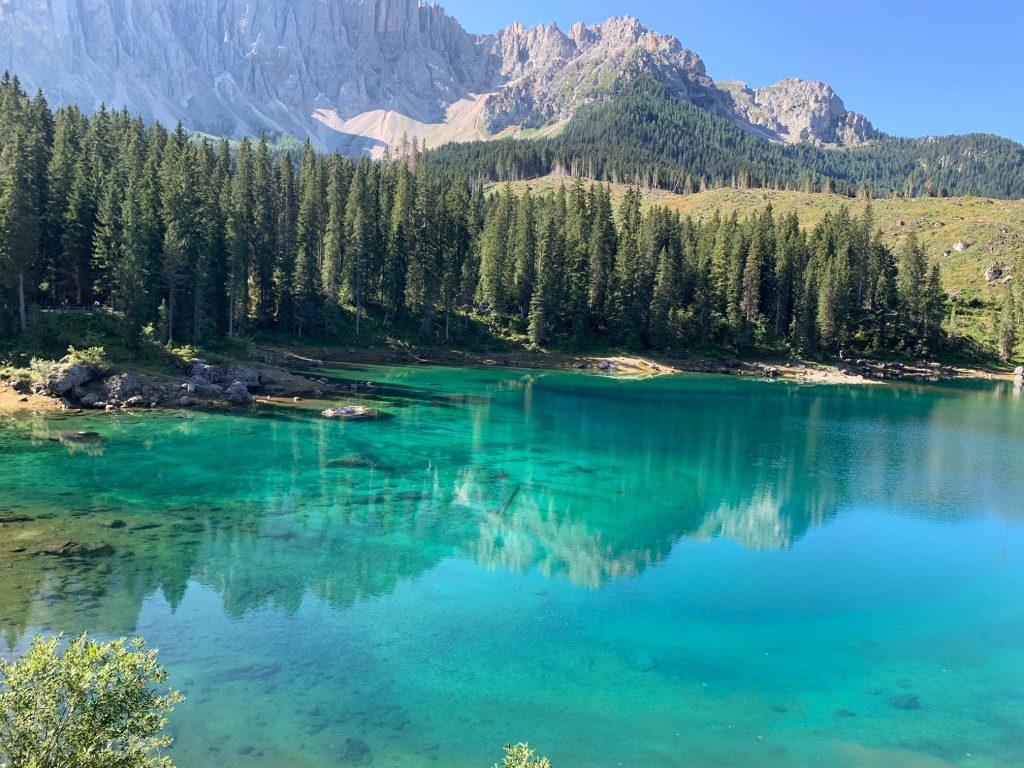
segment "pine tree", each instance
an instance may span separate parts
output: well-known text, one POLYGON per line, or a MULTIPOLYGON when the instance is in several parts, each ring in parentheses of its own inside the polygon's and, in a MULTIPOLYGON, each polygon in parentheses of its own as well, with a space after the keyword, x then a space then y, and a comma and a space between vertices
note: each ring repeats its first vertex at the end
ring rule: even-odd
POLYGON ((342 277, 346 253, 346 209, 349 191, 345 186, 342 159, 335 154, 329 161, 329 183, 327 191, 327 219, 324 237, 323 256, 320 278, 320 292, 329 305, 340 305, 342 294, 342 277))
POLYGON ((39 255, 40 228, 37 191, 34 185, 36 177, 36 159, 33 155, 30 137, 22 126, 15 125, 0 154, 0 264, 5 278, 17 285, 18 309, 21 332, 27 332, 27 292, 39 255))
POLYGON ((322 272, 323 252, 323 230, 324 224, 321 199, 324 194, 319 183, 318 161, 311 144, 307 141, 303 152, 299 174, 299 203, 296 227, 297 246, 293 282, 293 300, 296 314, 295 322, 299 335, 312 324, 316 311, 318 294, 317 283, 322 272))
POLYGON ((262 328, 270 328, 274 313, 273 281, 275 262, 275 240, 276 218, 274 173, 265 137, 260 137, 252 163, 250 202, 251 206, 249 225, 249 254, 251 262, 247 271, 250 277, 249 294, 251 305, 250 314, 262 328))
POLYGON ((480 300, 493 311, 504 312, 509 306, 512 292, 509 286, 509 260, 508 255, 509 237, 515 197, 509 186, 497 196, 486 218, 480 246, 480 279, 479 286, 480 300))
POLYGON ((413 246, 415 233, 414 220, 414 206, 416 197, 415 182, 407 163, 403 162, 398 167, 398 177, 391 212, 391 217, 387 240, 385 263, 382 278, 382 289, 383 301, 386 313, 385 327, 390 327, 395 318, 401 314, 405 305, 406 274, 408 267, 408 255, 413 246))
POLYGON ((534 292, 531 298, 528 321, 530 340, 535 345, 544 345, 549 339, 551 322, 554 312, 554 263, 563 256, 563 243, 558 220, 552 211, 547 216, 543 224, 543 232, 539 243, 536 270, 536 280, 534 292))
POLYGON ((298 201, 294 168, 289 154, 282 154, 278 160, 276 176, 276 191, 275 264, 273 281, 276 300, 276 320, 279 327, 287 327, 294 316, 294 269, 296 257, 298 201))
POLYGON ((606 323, 616 254, 618 247, 617 233, 614 222, 610 191, 606 185, 592 190, 590 207, 591 228, 589 244, 589 304, 591 325, 595 329, 606 323))
POLYGON ((513 295, 520 317, 525 317, 529 310, 534 288, 537 258, 536 228, 533 195, 528 187, 518 199, 515 211, 510 258, 513 270, 513 295))
POLYGON ((899 260, 898 298, 903 344, 909 350, 916 353, 925 353, 928 319, 928 266, 923 247, 920 245, 915 233, 911 233, 901 246, 899 260))
POLYGON ((355 308, 355 321, 356 336, 359 337, 361 320, 368 292, 368 278, 374 245, 374 217, 371 201, 374 195, 370 180, 369 164, 364 161, 357 168, 348 192, 344 217, 344 260, 342 274, 341 297, 342 302, 355 308))

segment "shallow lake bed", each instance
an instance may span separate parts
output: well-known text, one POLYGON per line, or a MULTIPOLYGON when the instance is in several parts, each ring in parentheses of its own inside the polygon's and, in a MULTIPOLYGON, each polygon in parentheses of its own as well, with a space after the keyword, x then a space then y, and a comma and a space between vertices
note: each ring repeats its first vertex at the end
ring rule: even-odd
POLYGON ((36 632, 144 635, 188 698, 172 719, 179 766, 490 766, 506 741, 528 740, 560 768, 583 766, 977 766, 1011 768, 1024 752, 1024 407, 1010 383, 931 387, 816 387, 699 376, 630 381, 554 372, 362 366, 319 373, 339 382, 374 382, 353 400, 389 413, 390 419, 350 423, 322 419, 314 408, 214 413, 6 417, 0 424, 0 654, 18 654, 36 632), (97 435, 85 441, 58 439, 79 432, 97 435))

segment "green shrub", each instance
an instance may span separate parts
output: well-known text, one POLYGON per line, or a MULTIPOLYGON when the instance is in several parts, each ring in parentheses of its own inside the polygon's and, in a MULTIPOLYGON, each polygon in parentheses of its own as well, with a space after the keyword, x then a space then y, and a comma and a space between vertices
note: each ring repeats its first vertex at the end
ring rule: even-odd
POLYGON ((35 357, 31 359, 29 366, 29 376, 30 380, 33 385, 41 385, 45 383, 54 364, 53 361, 35 357))
POLYGON ((72 641, 62 655, 59 651, 61 636, 46 640, 37 637, 28 653, 17 662, 0 661, 0 766, 15 768, 173 768, 171 760, 159 753, 172 743, 163 733, 169 713, 183 698, 176 692, 159 693, 168 676, 157 663, 155 650, 146 651, 142 639, 98 643, 83 636, 72 641))
POLYGON ((73 363, 104 371, 110 368, 110 361, 107 355, 105 348, 101 346, 94 346, 79 350, 72 346, 68 346, 68 356, 73 363))
POLYGON ((535 751, 531 750, 527 744, 505 745, 506 755, 501 764, 496 764, 493 768, 552 768, 550 761, 545 757, 534 759, 535 751))

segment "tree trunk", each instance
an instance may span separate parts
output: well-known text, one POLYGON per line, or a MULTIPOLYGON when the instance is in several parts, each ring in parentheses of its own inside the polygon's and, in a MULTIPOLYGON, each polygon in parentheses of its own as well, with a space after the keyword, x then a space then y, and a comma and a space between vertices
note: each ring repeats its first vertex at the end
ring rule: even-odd
POLYGON ((197 274, 195 278, 193 314, 193 343, 197 345, 201 342, 201 324, 202 310, 201 297, 202 291, 201 282, 201 277, 197 274))
POLYGON ((20 324, 22 333, 27 332, 28 328, 27 321, 26 307, 24 285, 24 273, 19 271, 19 282, 18 286, 19 300, 20 324))
POLYGON ((231 276, 231 287, 229 299, 229 316, 228 337, 233 339, 234 331, 234 323, 236 299, 235 294, 235 283, 234 272, 232 269, 231 276))
POLYGON ((173 346, 174 311, 175 305, 175 292, 172 287, 169 293, 168 312, 168 346, 173 346))

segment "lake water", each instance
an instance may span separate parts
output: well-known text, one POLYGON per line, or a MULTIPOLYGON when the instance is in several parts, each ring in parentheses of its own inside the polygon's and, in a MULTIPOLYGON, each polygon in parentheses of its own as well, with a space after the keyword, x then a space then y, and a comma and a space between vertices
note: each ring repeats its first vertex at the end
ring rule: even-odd
POLYGON ((144 635, 188 699, 173 716, 174 759, 180 768, 324 768, 351 765, 484 768, 499 759, 503 742, 527 740, 559 768, 642 767, 1021 768, 1024 755, 1024 398, 1001 383, 936 387, 815 387, 703 377, 624 382, 595 376, 499 370, 354 368, 327 372, 335 379, 381 383, 366 400, 394 417, 373 423, 330 423, 309 410, 8 418, 0 427, 0 512, 33 518, 0 526, 0 654, 17 655, 37 632, 144 635), (62 540, 113 547, 86 559, 34 554, 62 540), (63 430, 94 430, 104 437, 98 445, 68 445, 46 439, 63 430))

